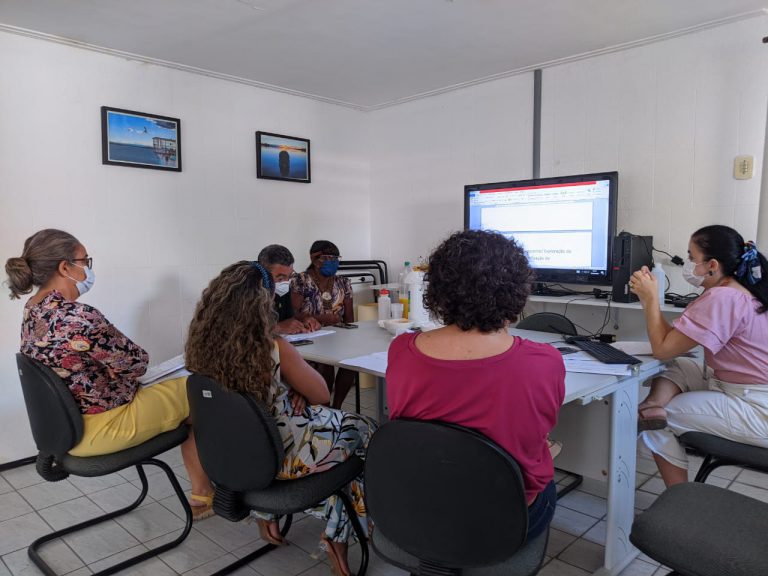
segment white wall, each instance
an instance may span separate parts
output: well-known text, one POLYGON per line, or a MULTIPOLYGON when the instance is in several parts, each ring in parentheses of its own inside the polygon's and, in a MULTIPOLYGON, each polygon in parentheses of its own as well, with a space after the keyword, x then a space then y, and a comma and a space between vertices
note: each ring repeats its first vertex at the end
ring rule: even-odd
POLYGON ((432 248, 450 233, 463 228, 463 191, 466 184, 530 178, 532 168, 532 144, 533 74, 526 74, 479 85, 373 112, 371 175, 371 248, 373 257, 384 259, 398 272, 404 261, 427 257, 432 248))
MULTIPOLYGON (((56 227, 75 233, 95 259, 96 286, 83 300, 98 307, 124 332, 148 350, 152 359, 159 361, 180 353, 186 328, 200 291, 222 267, 239 259, 254 259, 263 245, 274 242, 285 244, 294 252, 299 266, 307 265, 309 244, 320 237, 336 241, 346 258, 370 258, 368 117, 363 113, 300 98, 0 32, 0 261, 20 255, 24 240, 39 228, 56 227), (100 108, 102 104, 181 118, 183 173, 101 165, 100 108), (260 130, 310 138, 312 147, 312 183, 308 185, 256 179, 254 131, 260 130)), ((13 356, 18 349, 22 303, 1 297, 0 305, 0 463, 34 454, 13 356)))
MULTIPOLYGON (((685 256, 689 233, 706 224, 721 223, 735 227, 747 237, 755 238, 768 98, 768 52, 762 42, 768 18, 763 16, 649 45, 544 69, 543 96, 541 176, 550 176, 612 170, 620 171, 618 227, 638 234, 653 234, 655 247, 685 256), (737 181, 732 178, 733 157, 747 153, 755 157, 755 176, 749 181, 737 181)), ((449 232, 463 227, 463 185, 531 177, 532 74, 525 74, 373 113, 371 253, 399 267, 403 259, 427 254, 449 232)), ((675 289, 686 290, 677 268, 667 267, 675 289)))
MULTIPOLYGON (((685 257, 689 235, 700 226, 717 223, 734 227, 748 239, 756 237, 768 97, 768 51, 762 43, 768 17, 759 17, 666 41, 545 70, 543 83, 542 154, 542 176, 618 169, 620 174, 618 227, 635 233, 653 235, 655 247, 685 257), (734 157, 746 153, 755 157, 754 178, 737 182, 732 176, 734 157)), ((676 267, 666 267, 677 290, 687 290, 676 267)))

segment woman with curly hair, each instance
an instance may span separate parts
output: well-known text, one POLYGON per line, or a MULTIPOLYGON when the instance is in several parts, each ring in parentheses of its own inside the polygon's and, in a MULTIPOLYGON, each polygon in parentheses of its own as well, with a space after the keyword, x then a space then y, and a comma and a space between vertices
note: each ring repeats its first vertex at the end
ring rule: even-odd
MULTIPOLYGON (((146 387, 140 387, 139 379, 147 370, 148 354, 122 333, 96 308, 78 301, 94 284, 93 260, 79 241, 69 233, 54 229, 44 229, 27 238, 21 257, 7 259, 5 267, 12 299, 17 299, 38 287, 25 306, 22 326, 21 353, 51 368, 67 385, 83 415, 84 432, 81 440, 69 453, 80 457, 108 454, 134 447, 162 433, 175 429, 188 418, 189 410, 186 392, 186 377, 169 379, 146 387)), ((212 515, 212 487, 199 462, 194 436, 192 432, 180 448, 192 487, 191 503, 194 519, 199 520, 212 515)))
MULTIPOLYGON (((274 334, 276 318, 273 307, 274 285, 267 269, 257 262, 241 261, 224 269, 203 292, 190 326, 186 350, 187 369, 211 378, 228 390, 249 394, 263 403, 277 422, 284 445, 285 457, 277 479, 292 479, 327 470, 355 455, 364 456, 370 437, 377 426, 371 419, 322 406, 329 401, 329 392, 322 377, 303 360, 293 346, 274 334)), ((325 503, 307 512, 328 522, 320 543, 328 552, 332 568, 337 576, 350 575, 347 557, 347 543, 354 533, 342 503, 336 496, 331 496, 325 503)), ((368 527, 364 502, 362 477, 357 477, 347 488, 364 531, 368 527)), ((274 517, 256 512, 262 539, 278 546, 283 540, 274 517)))
POLYGON ((529 295, 532 274, 522 247, 499 233, 482 231, 465 231, 453 234, 430 255, 424 304, 426 308, 446 326, 420 334, 404 334, 395 339, 389 349, 387 374, 387 399, 391 418, 408 418, 448 422, 474 429, 498 443, 518 462, 522 473, 529 510, 528 538, 535 537, 547 527, 554 513, 556 499, 553 464, 546 437, 554 426, 564 397, 565 368, 560 354, 554 347, 509 335, 508 328, 517 321, 529 295))

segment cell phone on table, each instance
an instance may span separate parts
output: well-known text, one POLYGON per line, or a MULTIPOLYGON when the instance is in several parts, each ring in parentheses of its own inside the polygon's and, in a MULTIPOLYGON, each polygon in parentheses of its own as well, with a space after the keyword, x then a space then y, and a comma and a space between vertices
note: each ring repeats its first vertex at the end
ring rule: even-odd
POLYGON ((314 343, 314 341, 309 339, 301 339, 303 340, 299 340, 293 341, 291 343, 292 345, 297 347, 300 346, 310 345, 314 343))
POLYGON ((334 328, 335 327, 347 329, 354 329, 359 328, 357 324, 342 322, 341 322, 334 324, 334 328))

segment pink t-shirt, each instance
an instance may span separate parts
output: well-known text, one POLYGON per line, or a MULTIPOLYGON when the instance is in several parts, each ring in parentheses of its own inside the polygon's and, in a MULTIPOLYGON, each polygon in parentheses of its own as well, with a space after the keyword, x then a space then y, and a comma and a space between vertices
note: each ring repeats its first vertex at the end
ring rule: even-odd
POLYGON ((681 317, 673 321, 673 327, 704 347, 706 364, 714 370, 715 379, 737 384, 768 384, 768 313, 759 314, 760 302, 751 295, 731 287, 714 287, 707 290, 687 307, 681 317))
POLYGON ((518 338, 508 350, 496 356, 474 360, 440 360, 425 355, 414 345, 418 334, 403 334, 394 340, 389 349, 386 375, 388 404, 391 418, 409 418, 423 420, 438 420, 464 426, 477 431, 492 439, 514 457, 522 471, 528 503, 553 479, 553 465, 545 437, 554 426, 564 397, 565 370, 561 355, 554 347, 518 338))

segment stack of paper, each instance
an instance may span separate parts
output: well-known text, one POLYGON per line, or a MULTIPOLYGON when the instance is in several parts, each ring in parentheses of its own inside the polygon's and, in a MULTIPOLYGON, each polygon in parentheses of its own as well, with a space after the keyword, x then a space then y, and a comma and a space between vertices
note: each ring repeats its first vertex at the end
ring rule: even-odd
POLYGON ((631 374, 632 370, 631 366, 627 364, 606 364, 596 359, 583 350, 578 352, 569 354, 563 356, 566 372, 571 372, 601 374, 618 375, 622 376, 631 374))
POLYGON ((358 367, 374 372, 385 373, 387 368, 388 355, 387 351, 371 353, 370 354, 349 359, 343 360, 339 363, 346 365, 358 367))
POLYGON ((332 334, 336 333, 332 330, 318 330, 318 331, 306 333, 295 334, 285 335, 280 335, 285 341, 292 342, 302 340, 312 339, 323 336, 332 334))
POLYGON ((183 355, 179 355, 157 365, 148 368, 145 374, 137 380, 144 386, 156 383, 163 380, 189 375, 191 373, 185 369, 185 363, 183 355))

